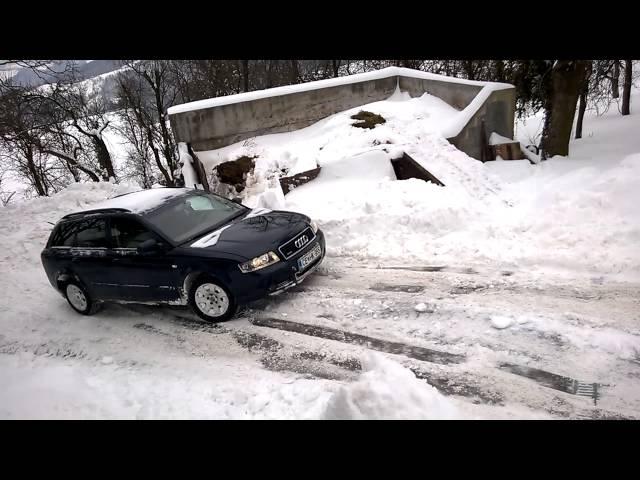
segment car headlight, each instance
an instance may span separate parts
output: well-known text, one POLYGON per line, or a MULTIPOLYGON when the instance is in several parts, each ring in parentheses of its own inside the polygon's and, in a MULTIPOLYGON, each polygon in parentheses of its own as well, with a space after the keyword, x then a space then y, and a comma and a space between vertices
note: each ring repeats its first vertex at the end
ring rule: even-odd
POLYGON ((242 272, 245 273, 253 272, 266 267, 270 265, 274 264, 280 261, 279 257, 272 251, 254 258, 250 261, 239 264, 239 267, 242 272))
POLYGON ((312 229, 314 234, 316 234, 318 229, 318 227, 317 223, 313 220, 310 221, 310 226, 312 229))

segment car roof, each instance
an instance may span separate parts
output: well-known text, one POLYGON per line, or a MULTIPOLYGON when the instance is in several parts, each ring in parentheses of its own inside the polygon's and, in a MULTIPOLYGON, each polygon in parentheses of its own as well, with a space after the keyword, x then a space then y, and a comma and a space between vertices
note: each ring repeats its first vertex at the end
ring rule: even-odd
POLYGON ((174 199, 198 191, 188 188, 161 187, 138 191, 117 196, 106 200, 97 204, 93 205, 88 210, 79 210, 64 216, 63 219, 68 219, 92 214, 107 213, 126 213, 143 214, 154 210, 174 199))

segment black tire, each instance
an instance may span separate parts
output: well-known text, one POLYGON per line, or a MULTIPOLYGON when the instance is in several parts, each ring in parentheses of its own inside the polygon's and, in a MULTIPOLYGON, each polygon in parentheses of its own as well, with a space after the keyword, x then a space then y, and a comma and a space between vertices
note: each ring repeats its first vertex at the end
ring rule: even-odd
POLYGON ((83 315, 91 315, 95 313, 99 310, 100 306, 99 302, 94 302, 83 285, 75 280, 72 280, 65 283, 62 287, 62 291, 70 306, 77 312, 83 315), (84 297, 84 302, 80 299, 84 297))
POLYGON ((235 314, 237 310, 237 305, 234 297, 226 286, 219 281, 210 277, 200 277, 192 286, 189 292, 189 304, 191 308, 199 317, 208 322, 213 323, 223 322, 232 318, 235 314), (207 284, 211 286, 211 298, 205 298, 199 297, 199 302, 208 302, 212 309, 217 309, 220 314, 211 315, 199 307, 196 298, 196 293, 204 294, 203 291, 198 292, 198 288, 207 284), (223 301, 221 293, 223 291, 227 299, 227 304, 223 301))

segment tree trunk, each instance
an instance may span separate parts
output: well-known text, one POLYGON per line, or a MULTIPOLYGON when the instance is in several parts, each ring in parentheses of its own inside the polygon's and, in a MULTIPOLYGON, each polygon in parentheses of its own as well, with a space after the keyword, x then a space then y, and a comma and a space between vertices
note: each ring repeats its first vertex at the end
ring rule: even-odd
POLYGON ((163 145, 162 148, 164 157, 168 167, 168 171, 163 171, 163 175, 167 178, 167 186, 174 186, 174 172, 176 168, 175 151, 171 135, 167 127, 165 119, 165 110, 163 100, 160 89, 162 81, 159 70, 154 71, 155 82, 152 82, 152 87, 154 91, 155 103, 156 111, 158 118, 163 145))
POLYGON ((35 189, 38 196, 47 196, 48 194, 45 185, 35 164, 34 156, 34 152, 31 148, 27 148, 25 153, 25 157, 27 162, 27 167, 30 174, 32 178, 35 189))
POLYGON ((266 62, 265 60, 266 78, 266 88, 271 88, 273 85, 273 76, 272 72, 273 64, 271 60, 267 60, 266 62))
POLYGON ((104 179, 108 181, 111 177, 116 178, 115 172, 110 154, 103 139, 99 135, 91 136, 96 151, 98 162, 101 168, 104 179))
POLYGON ((582 138, 582 133, 584 116, 586 109, 588 92, 589 88, 589 80, 591 75, 592 69, 592 62, 587 68, 582 88, 580 92, 579 103, 578 116, 576 126, 575 138, 578 139, 582 138))
POLYGON ((613 71, 613 76, 611 81, 612 95, 613 99, 619 98, 619 83, 620 69, 620 65, 619 60, 614 60, 613 71))
POLYGON ((494 64, 494 71, 495 81, 499 82, 503 82, 505 81, 504 70, 504 61, 502 60, 496 60, 494 64))
POLYGON ((338 77, 339 76, 339 72, 340 62, 337 60, 332 60, 332 64, 333 68, 334 77, 338 77))
POLYGON ((248 60, 244 60, 242 61, 243 83, 243 91, 248 93, 249 89, 249 71, 248 60))
POLYGON ((162 164, 159 152, 153 140, 153 134, 150 127, 146 126, 147 141, 153 154, 156 164, 156 165, 165 179, 167 186, 173 186, 173 182, 172 177, 164 167, 162 164))
POLYGON ((622 107, 621 110, 622 115, 630 115, 630 100, 632 81, 632 60, 625 60, 623 91, 622 107))
POLYGON ((547 109, 543 134, 542 145, 545 156, 567 156, 569 152, 569 145, 574 118, 579 95, 583 84, 589 62, 576 60, 558 60, 551 71, 551 91, 547 109))
POLYGON ((291 60, 291 83, 296 85, 299 81, 299 72, 298 61, 296 60, 291 60))
POLYGON ((579 99, 579 103, 578 116, 577 120, 576 125, 575 139, 579 139, 582 138, 582 134, 584 114, 586 109, 587 95, 587 89, 585 88, 581 93, 579 99))

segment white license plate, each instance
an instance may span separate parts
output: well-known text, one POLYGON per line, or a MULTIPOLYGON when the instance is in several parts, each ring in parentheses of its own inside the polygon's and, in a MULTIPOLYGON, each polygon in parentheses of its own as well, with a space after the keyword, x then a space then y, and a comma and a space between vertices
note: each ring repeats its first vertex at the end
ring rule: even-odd
POLYGON ((321 254, 321 248, 319 244, 315 244, 317 245, 310 251, 298 259, 298 267, 300 271, 304 270, 308 265, 318 258, 321 254))

